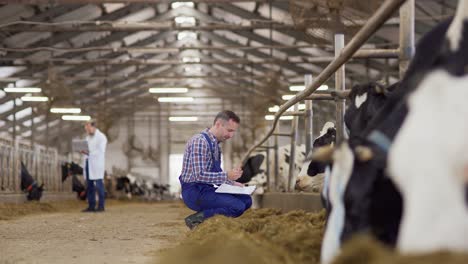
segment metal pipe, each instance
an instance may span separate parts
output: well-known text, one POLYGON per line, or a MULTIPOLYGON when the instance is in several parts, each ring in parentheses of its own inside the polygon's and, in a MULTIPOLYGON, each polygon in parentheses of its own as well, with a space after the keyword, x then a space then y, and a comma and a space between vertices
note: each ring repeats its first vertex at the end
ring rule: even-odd
MULTIPOLYGON (((56 5, 59 4, 94 4, 115 3, 123 3, 127 4, 138 3, 157 4, 162 3, 169 4, 174 2, 174 0, 1 0, 0 4, 32 4, 36 5, 41 4, 50 4, 52 3, 56 5)), ((223 3, 244 2, 251 2, 251 0, 191 0, 191 2, 198 3, 223 3)), ((256 2, 260 2, 264 3, 269 1, 278 2, 284 2, 284 0, 256 0, 256 2)))
POLYGON ((251 152, 258 146, 263 144, 273 132, 279 120, 279 117, 289 108, 296 103, 303 100, 317 89, 322 84, 343 64, 351 58, 354 53, 358 50, 360 46, 364 44, 371 35, 378 30, 381 25, 389 18, 390 18, 394 11, 398 9, 403 4, 405 0, 386 0, 372 16, 367 22, 354 36, 341 52, 339 56, 329 64, 305 90, 299 93, 292 99, 283 104, 275 115, 275 119, 269 132, 260 140, 247 151, 242 160, 242 164, 246 161, 251 152))
POLYGON ((309 96, 304 98, 304 100, 308 101, 311 100, 335 100, 335 97, 331 95, 325 95, 315 94, 311 94, 313 95, 309 95, 309 96))
POLYGON ((400 38, 399 45, 400 43, 399 65, 399 69, 400 79, 403 77, 409 65, 410 61, 414 54, 415 50, 415 0, 409 0, 401 6, 400 11, 400 31, 399 29, 400 38))
MULTIPOLYGON (((356 53, 352 55, 352 59, 358 59, 379 58, 398 58, 400 53, 399 49, 361 49, 356 52, 356 53)), ((307 62, 316 63, 324 63, 333 61, 336 58, 332 56, 326 56, 324 57, 319 57, 309 58, 308 57, 307 62)))
POLYGON ((148 23, 122 23, 110 21, 103 21, 105 22, 96 21, 94 25, 81 23, 71 24, 59 24, 55 23, 43 24, 44 23, 33 25, 34 22, 26 21, 17 21, 20 22, 28 22, 28 25, 0 25, 1 30, 4 32, 66 32, 117 32, 154 31, 204 31, 221 30, 244 31, 248 31, 258 29, 268 29, 271 27, 275 30, 294 30, 294 31, 307 29, 307 26, 299 26, 274 23, 263 23, 248 25, 223 24, 211 25, 183 26, 174 25, 173 21, 167 21, 148 23))
POLYGON ((292 135, 293 134, 283 133, 274 133, 271 135, 276 136, 280 136, 291 137, 292 135))
POLYGON ((13 101, 13 109, 15 112, 13 114, 13 143, 16 143, 17 131, 16 126, 17 122, 16 117, 16 109, 17 105, 16 102, 16 98, 14 98, 13 101))
MULTIPOLYGON (((108 59, 83 60, 81 59, 54 58, 42 59, 25 59, 22 57, 11 57, 5 56, 0 58, 0 61, 10 61, 12 66, 42 65, 45 62, 52 62, 56 65, 169 65, 192 64, 261 64, 312 63, 325 63, 333 61, 334 57, 330 56, 309 58, 304 56, 302 61, 297 62, 280 59, 241 59, 219 60, 203 60, 199 62, 183 62, 175 60, 137 59, 122 60, 108 59)), ((103 46, 99 47, 73 48, 37 47, 33 48, 4 48, 0 47, 0 51, 13 52, 50 51, 62 51, 68 53, 90 51, 107 51, 118 52, 151 53, 158 53, 179 52, 187 50, 217 50, 236 49, 241 50, 264 49, 295 49, 317 47, 314 45, 265 45, 263 46, 219 46, 177 47, 130 47, 116 48, 103 46)), ((376 58, 398 58, 400 55, 400 49, 362 49, 352 56, 353 59, 376 58)))
MULTIPOLYGON (((344 100, 340 99, 336 99, 336 141, 338 145, 345 139, 344 118, 345 104, 344 100)), ((345 91, 345 65, 343 64, 335 73, 335 89, 338 91, 345 91)), ((345 44, 344 41, 344 34, 335 34, 334 41, 335 39, 335 56, 339 56, 339 55, 345 44)))
MULTIPOLYGON (((161 53, 178 52, 188 50, 225 50, 229 49, 244 50, 269 49, 269 48, 276 49, 294 49, 305 48, 318 47, 315 45, 267 45, 255 46, 233 45, 211 46, 205 45, 207 46, 195 46, 173 47, 122 47, 100 46, 77 48, 65 48, 42 46, 44 47, 24 48, 9 48, 1 47, 0 51, 15 52, 28 52, 47 51, 70 52, 102 51, 122 52, 141 53, 161 53)), ((21 57, 17 58, 12 59, 21 59, 21 57)))
MULTIPOLYGON (((274 138, 274 177, 273 190, 276 191, 277 191, 278 187, 279 169, 279 139, 277 135, 275 135, 274 138)), ((280 129, 280 125, 278 123, 278 126, 276 128, 277 133, 279 133, 280 129)))
MULTIPOLYGON (((313 107, 312 100, 308 100, 304 102, 306 106, 305 113, 305 131, 306 129, 305 137, 305 141, 306 155, 308 155, 313 146, 313 139, 314 141, 313 134, 313 107)), ((304 77, 304 83, 307 88, 312 82, 312 75, 307 73, 304 77)))
MULTIPOLYGON (((292 121, 291 128, 291 133, 290 154, 289 162, 288 181, 288 185, 287 190, 291 192, 292 191, 294 190, 295 180, 294 182, 295 176, 295 158, 297 139, 299 121, 297 116, 295 116, 292 121)), ((298 104, 294 104, 294 111, 297 112, 298 110, 298 104)))
POLYGON ((287 113, 287 115, 292 116, 304 116, 305 114, 305 112, 304 111, 300 111, 296 110, 298 111, 291 111, 287 113))
POLYGON ((274 148, 274 146, 272 147, 268 147, 266 150, 266 175, 267 185, 266 185, 268 190, 270 190, 271 186, 271 181, 270 168, 269 163, 270 165, 270 149, 273 148, 274 148))

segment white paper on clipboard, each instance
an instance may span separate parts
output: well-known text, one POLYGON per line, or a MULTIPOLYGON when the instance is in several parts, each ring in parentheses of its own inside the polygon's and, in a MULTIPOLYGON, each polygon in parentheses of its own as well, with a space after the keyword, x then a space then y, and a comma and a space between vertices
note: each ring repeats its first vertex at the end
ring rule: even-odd
POLYGON ((256 187, 257 186, 247 186, 243 187, 241 186, 237 186, 226 184, 222 184, 217 188, 215 192, 218 193, 223 193, 238 194, 242 194, 251 195, 254 191, 256 187))
POLYGON ((82 151, 89 152, 88 144, 87 140, 72 140, 72 148, 74 152, 80 152, 82 151))

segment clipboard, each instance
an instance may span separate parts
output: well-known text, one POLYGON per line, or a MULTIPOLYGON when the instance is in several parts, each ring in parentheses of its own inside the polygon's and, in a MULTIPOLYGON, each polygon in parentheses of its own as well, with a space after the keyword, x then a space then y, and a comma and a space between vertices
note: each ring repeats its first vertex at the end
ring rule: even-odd
POLYGON ((256 188, 256 186, 244 186, 246 187, 237 186, 226 184, 222 184, 214 191, 217 193, 221 193, 240 194, 251 195, 254 191, 256 188))
POLYGON ((89 149, 87 140, 72 140, 72 150, 75 152, 80 152, 82 151, 89 152, 89 149))

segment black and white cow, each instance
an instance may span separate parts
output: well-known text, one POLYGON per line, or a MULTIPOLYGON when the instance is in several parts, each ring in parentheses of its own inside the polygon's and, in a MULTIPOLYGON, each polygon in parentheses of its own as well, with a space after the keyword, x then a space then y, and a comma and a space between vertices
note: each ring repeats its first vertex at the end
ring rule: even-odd
POLYGON ((319 161, 315 160, 312 160, 312 154, 315 149, 322 147, 328 146, 332 146, 335 142, 336 134, 336 130, 333 122, 326 122, 323 127, 321 131, 319 136, 314 140, 312 152, 308 155, 302 168, 296 180, 295 189, 299 191, 311 192, 315 192, 320 193, 322 189, 324 177, 324 173, 327 166, 332 165, 328 162, 319 161))
POLYGON ((467 164, 464 153, 466 146, 463 136, 468 130, 464 121, 468 118, 468 112, 463 99, 467 98, 468 81, 466 75, 468 60, 468 29, 465 18, 468 13, 467 1, 460 1, 456 16, 452 24, 450 20, 439 24, 419 41, 414 58, 401 82, 389 96, 385 103, 354 143, 342 145, 335 155, 335 165, 330 185, 331 201, 334 207, 328 221, 322 249, 322 263, 329 263, 338 252, 341 240, 359 232, 370 232, 391 245, 396 243, 401 251, 418 252, 439 249, 468 250, 468 243, 466 239, 468 235, 468 213, 465 202, 466 190, 465 168, 467 164), (366 146, 374 156, 369 160, 353 161, 353 149, 357 144, 366 146), (458 140, 447 141, 443 129, 458 124, 456 131, 458 140), (385 175, 388 161, 390 175, 385 175), (382 194, 391 193, 391 196, 382 194))
POLYGON ((83 175, 83 168, 79 165, 73 162, 65 162, 61 164, 62 176, 62 182, 65 181, 70 175, 72 178, 72 191, 77 193, 77 198, 81 200, 85 200, 86 198, 86 187, 80 180, 77 175, 83 175))
POLYGON ((239 179, 235 180, 240 183, 248 183, 252 178, 258 174, 263 172, 264 170, 260 169, 263 162, 264 162, 265 156, 266 155, 261 154, 257 154, 257 155, 249 157, 245 163, 242 167, 243 172, 241 177, 239 179))
POLYGON ((466 199, 468 190, 468 156, 466 152, 468 145, 466 137, 468 133, 468 105, 466 101, 468 97, 468 0, 460 0, 455 15, 446 32, 441 37, 443 44, 441 48, 432 51, 436 59, 434 65, 421 79, 416 88, 405 101, 408 113, 402 124, 389 151, 389 173, 403 195, 404 207, 397 247, 401 252, 418 253, 444 249, 468 252, 468 204, 466 199))
POLYGON ((38 185, 37 183, 28 171, 26 167, 22 161, 21 164, 21 190, 25 192, 27 192, 27 200, 32 201, 30 200, 35 200, 39 201, 41 199, 44 188, 44 184, 38 185))

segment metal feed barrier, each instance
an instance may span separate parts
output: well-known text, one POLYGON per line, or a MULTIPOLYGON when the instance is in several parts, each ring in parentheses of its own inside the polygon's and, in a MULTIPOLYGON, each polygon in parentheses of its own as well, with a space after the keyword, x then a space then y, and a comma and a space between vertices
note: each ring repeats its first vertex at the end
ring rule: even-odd
POLYGON ((0 194, 17 193, 21 193, 20 185, 21 183, 21 161, 25 164, 29 172, 39 184, 44 184, 44 188, 46 192, 71 192, 71 184, 67 181, 62 184, 61 175, 61 166, 62 158, 59 157, 56 149, 43 146, 37 144, 33 146, 27 143, 18 141, 16 142, 6 139, 0 139, 0 194))

